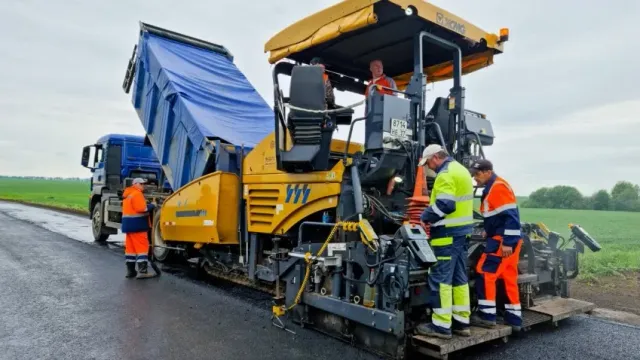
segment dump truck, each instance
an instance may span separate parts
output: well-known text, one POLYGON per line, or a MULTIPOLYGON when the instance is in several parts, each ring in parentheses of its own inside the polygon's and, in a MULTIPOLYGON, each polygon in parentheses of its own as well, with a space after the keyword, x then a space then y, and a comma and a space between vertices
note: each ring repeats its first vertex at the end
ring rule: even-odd
POLYGON ((94 240, 98 242, 106 242, 110 235, 115 235, 121 227, 122 213, 122 201, 121 196, 123 189, 130 185, 132 180, 137 177, 146 179, 149 184, 145 192, 145 196, 149 202, 158 202, 157 198, 163 198, 172 192, 168 182, 164 180, 164 175, 151 144, 145 143, 145 137, 127 134, 107 134, 97 139, 93 144, 85 146, 82 150, 81 165, 91 171, 92 175, 90 181, 88 203, 89 217, 92 221, 92 229, 94 240))
MULTIPOLYGON (((273 36, 263 47, 272 66, 273 106, 269 106, 233 62, 233 54, 224 46, 143 23, 123 83, 124 92, 129 93, 147 137, 157 156, 173 192, 162 200, 153 217, 152 247, 155 258, 164 262, 174 258, 194 259, 209 274, 273 294, 272 324, 288 330, 291 322, 310 327, 387 358, 403 359, 415 353, 443 359, 456 350, 510 336, 512 328, 501 324, 493 329, 471 328, 471 337, 454 337, 449 340, 428 338, 414 334, 415 325, 428 320, 431 311, 427 279, 430 268, 437 260, 430 245, 429 228, 421 226, 418 215, 429 205, 433 174, 423 174, 417 165, 423 149, 430 144, 440 144, 458 161, 466 166, 485 155, 482 149, 494 143, 493 125, 484 113, 466 110, 462 76, 489 67, 504 50, 510 34, 507 28, 491 34, 453 14, 422 0, 346 0, 302 19, 273 36), (392 94, 366 93, 369 61, 379 58, 399 88, 392 94), (357 104, 327 107, 323 80, 326 73, 335 90, 359 95, 363 100, 357 104), (450 80, 450 93, 427 102, 426 84, 450 80), (351 140, 355 123, 364 123, 365 141, 359 144, 351 140), (346 141, 333 138, 339 125, 350 130, 346 141), (322 57, 325 68, 309 64, 316 56, 322 57), (289 79, 288 94, 280 84, 283 76, 289 79), (354 117, 357 106, 365 106, 364 116, 354 117)), ((538 323, 555 323, 570 316, 592 310, 594 304, 570 298, 569 281, 579 273, 579 254, 587 248, 598 252, 601 246, 579 225, 571 225, 568 239, 540 224, 522 223, 523 250, 520 256, 518 279, 525 330, 538 323)), ((475 212, 475 231, 469 241, 468 260, 470 285, 473 290, 475 265, 483 250, 482 215, 475 212)), ((498 299, 498 311, 504 311, 503 299, 498 299)), ((472 308, 478 307, 472 290, 472 308)))

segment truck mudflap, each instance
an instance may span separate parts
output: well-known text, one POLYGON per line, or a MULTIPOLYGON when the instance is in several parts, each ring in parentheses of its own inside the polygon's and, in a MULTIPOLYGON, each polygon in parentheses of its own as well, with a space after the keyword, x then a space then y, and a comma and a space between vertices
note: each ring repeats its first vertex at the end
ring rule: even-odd
MULTIPOLYGON (((454 335, 452 339, 447 340, 416 335, 412 335, 410 340, 412 346, 415 351, 433 358, 446 360, 450 354, 470 347, 493 341, 500 340, 505 343, 513 332, 510 326, 500 324, 492 329, 471 326, 471 337, 465 337, 454 335)), ((550 297, 550 298, 536 301, 536 305, 527 309, 523 310, 523 331, 529 330, 534 325, 545 323, 550 323, 557 327, 557 322, 578 314, 591 312, 596 306, 595 304, 577 299, 557 297, 550 297)))

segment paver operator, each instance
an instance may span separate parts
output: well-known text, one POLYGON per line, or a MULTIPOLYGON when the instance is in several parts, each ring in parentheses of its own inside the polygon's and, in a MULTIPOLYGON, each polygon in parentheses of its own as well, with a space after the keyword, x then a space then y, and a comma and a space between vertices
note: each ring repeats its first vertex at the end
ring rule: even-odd
POLYGON ((522 323, 520 300, 517 281, 519 255, 522 243, 521 227, 515 194, 507 181, 497 175, 493 170, 493 165, 490 161, 482 159, 473 163, 469 170, 479 185, 483 185, 484 189, 481 200, 480 211, 484 218, 484 230, 486 238, 486 246, 477 265, 476 270, 479 276, 476 282, 476 289, 478 297, 478 312, 472 316, 472 324, 489 328, 496 325, 496 280, 500 278, 504 280, 507 299, 504 321, 516 331, 520 331, 522 323))
MULTIPOLYGON (((370 71, 372 75, 372 79, 370 79, 365 91, 365 97, 368 97, 372 86, 378 85, 397 90, 397 86, 394 79, 384 74, 384 69, 382 61, 377 59, 370 62, 370 71)), ((376 86, 375 90, 383 94, 394 95, 397 94, 388 89, 378 89, 376 86)))
POLYGON ((148 273, 148 264, 149 242, 147 233, 150 228, 149 212, 156 206, 152 204, 148 204, 143 194, 144 186, 147 180, 140 178, 136 178, 132 180, 132 185, 124 190, 123 195, 123 207, 121 231, 126 234, 125 241, 125 254, 127 270, 126 278, 130 278, 134 277, 143 278, 152 277, 148 273), (138 268, 136 273, 136 263, 138 268))
POLYGON ((452 338, 452 332, 464 336, 470 336, 470 301, 467 270, 467 259, 468 239, 472 233, 473 219, 473 183, 469 170, 449 156, 447 150, 436 144, 425 147, 419 166, 425 166, 436 173, 435 183, 430 196, 430 206, 426 208, 421 217, 422 223, 430 223, 430 242, 438 262, 430 268, 428 279, 432 312, 431 323, 420 324, 416 329, 418 334, 447 339, 452 338))

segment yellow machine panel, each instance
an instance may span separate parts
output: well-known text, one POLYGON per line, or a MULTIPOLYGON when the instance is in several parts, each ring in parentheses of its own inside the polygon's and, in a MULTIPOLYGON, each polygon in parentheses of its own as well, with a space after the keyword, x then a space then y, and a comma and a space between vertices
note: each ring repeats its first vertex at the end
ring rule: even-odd
MULTIPOLYGON (((314 213, 327 209, 335 208, 338 202, 343 174, 345 170, 343 162, 339 161, 328 171, 320 171, 309 173, 294 174, 277 170, 275 144, 275 135, 273 132, 257 145, 245 158, 243 165, 243 191, 247 206, 246 210, 248 223, 248 232, 279 234, 285 232, 297 223, 314 213)), ((338 154, 344 153, 347 141, 333 140, 331 144, 331 151, 338 154)), ((351 142, 347 153, 351 154, 362 150, 362 144, 351 142)), ((351 162, 349 157, 347 164, 351 162)))
POLYGON ((161 208, 160 219, 161 232, 165 241, 176 241, 223 244, 227 245, 238 244, 238 234, 240 183, 238 176, 234 174, 219 171, 199 178, 189 183, 173 194, 164 202, 161 208))
MULTIPOLYGON (((290 183, 267 183, 245 184, 245 197, 247 204, 248 232, 280 234, 285 232, 297 223, 314 213, 336 207, 341 188, 339 183, 298 183, 294 181, 290 183)), ((295 179, 295 175, 291 178, 295 179)))

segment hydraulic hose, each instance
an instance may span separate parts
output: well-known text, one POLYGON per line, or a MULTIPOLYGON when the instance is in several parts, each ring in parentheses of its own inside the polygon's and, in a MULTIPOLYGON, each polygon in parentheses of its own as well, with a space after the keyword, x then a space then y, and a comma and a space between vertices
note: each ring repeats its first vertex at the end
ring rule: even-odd
MULTIPOLYGON (((320 257, 326 248, 333 237, 338 228, 342 227, 346 230, 351 231, 358 231, 359 223, 357 222, 342 221, 335 224, 330 233, 317 253, 315 257, 320 257)), ((307 262, 304 278, 297 293, 293 303, 285 310, 288 311, 294 308, 300 301, 305 288, 309 278, 312 263, 311 258, 312 256, 310 252, 307 252, 304 257, 306 264, 307 262)), ((365 245, 369 245, 365 243, 365 245)))

